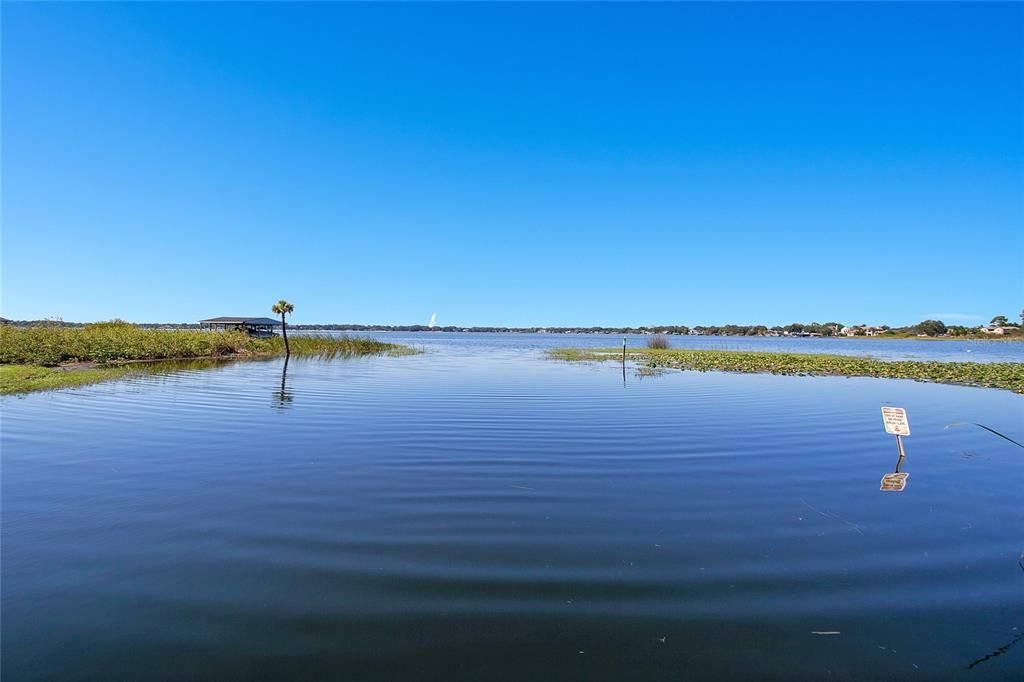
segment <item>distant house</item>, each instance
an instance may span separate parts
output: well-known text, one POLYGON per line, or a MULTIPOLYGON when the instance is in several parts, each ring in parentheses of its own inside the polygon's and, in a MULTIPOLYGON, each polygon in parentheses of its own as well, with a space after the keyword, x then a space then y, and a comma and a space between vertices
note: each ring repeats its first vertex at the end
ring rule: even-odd
POLYGON ((839 330, 839 334, 849 337, 860 336, 879 336, 884 330, 880 327, 861 325, 857 325, 855 326, 846 326, 839 330))
POLYGON ((221 331, 232 330, 243 331, 252 336, 264 338, 274 335, 275 328, 279 326, 281 322, 272 318, 260 317, 228 317, 211 318, 199 321, 200 329, 205 329, 221 331))
POLYGON ((981 331, 986 334, 1000 335, 1004 335, 1008 329, 1006 327, 993 325, 989 325, 985 327, 982 327, 981 331))

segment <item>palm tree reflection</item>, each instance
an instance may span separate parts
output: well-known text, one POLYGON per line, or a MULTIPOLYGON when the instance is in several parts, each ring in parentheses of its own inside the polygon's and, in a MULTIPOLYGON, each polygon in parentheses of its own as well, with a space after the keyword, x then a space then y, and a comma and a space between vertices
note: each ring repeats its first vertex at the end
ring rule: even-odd
POLYGON ((289 359, 286 355, 282 368, 280 388, 274 394, 274 408, 283 409, 289 406, 293 399, 292 394, 288 391, 286 382, 289 359))

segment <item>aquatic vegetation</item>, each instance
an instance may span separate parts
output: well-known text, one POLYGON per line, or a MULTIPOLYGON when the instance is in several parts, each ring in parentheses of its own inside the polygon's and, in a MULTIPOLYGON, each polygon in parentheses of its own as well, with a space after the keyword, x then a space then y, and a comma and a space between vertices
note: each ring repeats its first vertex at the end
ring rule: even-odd
MULTIPOLYGON (((862 357, 830 355, 735 351, 635 349, 627 351, 627 359, 653 368, 658 367, 685 370, 820 376, 852 376, 909 379, 929 382, 1001 388, 1024 394, 1024 363, 1012 362, 985 363, 922 361, 885 361, 862 357)), ((566 348, 549 351, 550 358, 566 361, 597 361, 620 360, 623 355, 621 349, 578 349, 566 348)))
MULTIPOLYGON (((338 357, 362 355, 389 355, 394 356, 418 354, 415 349, 397 344, 388 343, 369 338, 315 334, 297 335, 293 333, 289 338, 292 355, 327 357, 338 357)), ((268 339, 250 339, 249 349, 255 353, 278 355, 286 353, 282 337, 276 336, 268 339)))

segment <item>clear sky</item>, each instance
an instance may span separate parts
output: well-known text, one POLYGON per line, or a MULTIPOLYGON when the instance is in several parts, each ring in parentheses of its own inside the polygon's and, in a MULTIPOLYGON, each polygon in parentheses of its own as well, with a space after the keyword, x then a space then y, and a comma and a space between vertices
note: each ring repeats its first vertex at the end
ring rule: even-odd
POLYGON ((440 325, 600 325, 840 322, 904 324, 932 316, 956 324, 1018 315, 1024 301, 1024 4, 448 4, 408 5, 18 4, 2 3, 2 315, 16 319, 187 321, 218 315, 264 315, 281 296, 295 303, 294 322, 426 324, 434 312, 440 325))

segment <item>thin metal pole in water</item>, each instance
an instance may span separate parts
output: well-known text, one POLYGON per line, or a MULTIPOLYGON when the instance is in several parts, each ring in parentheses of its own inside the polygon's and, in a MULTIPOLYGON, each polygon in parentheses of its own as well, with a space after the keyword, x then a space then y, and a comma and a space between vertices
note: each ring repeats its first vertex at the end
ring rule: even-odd
POLYGON ((623 366, 626 360, 626 338, 624 335, 623 340, 622 362, 623 366))
POLYGON ((901 460, 904 458, 905 454, 903 445, 902 440, 900 435, 896 435, 896 440, 898 448, 899 456, 901 460))

